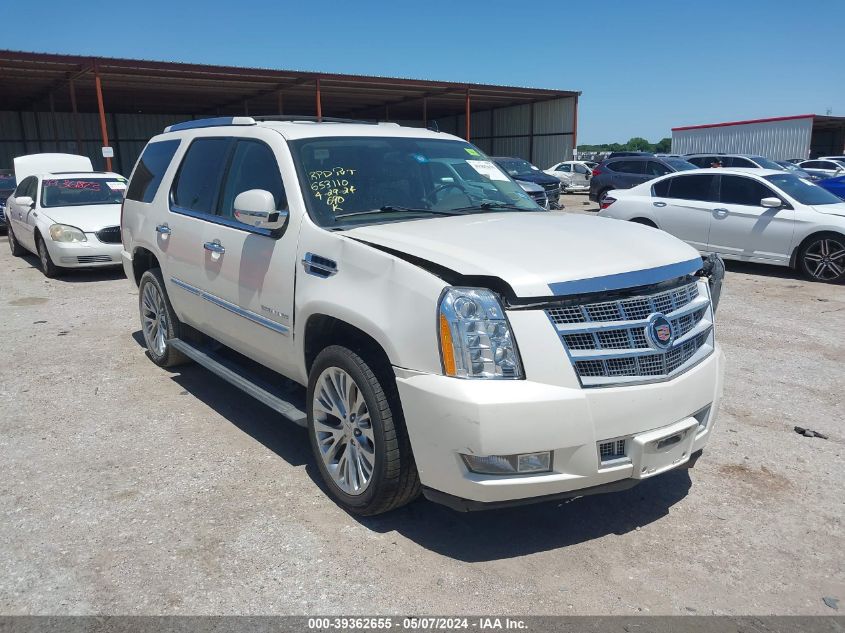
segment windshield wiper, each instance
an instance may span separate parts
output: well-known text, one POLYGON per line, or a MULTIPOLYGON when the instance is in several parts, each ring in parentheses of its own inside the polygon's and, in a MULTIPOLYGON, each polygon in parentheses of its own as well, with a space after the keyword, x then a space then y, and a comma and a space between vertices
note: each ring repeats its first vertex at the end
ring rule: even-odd
POLYGON ((439 215, 457 215, 453 210, 438 210, 427 208, 413 208, 395 205, 385 205, 379 208, 371 210, 336 214, 334 218, 339 218, 371 214, 397 212, 402 212, 423 213, 439 215))
POLYGON ((461 207, 451 210, 458 212, 463 212, 477 210, 497 210, 502 209, 506 210, 527 211, 531 211, 528 209, 507 203, 495 202, 482 202, 475 205, 465 207, 461 207))

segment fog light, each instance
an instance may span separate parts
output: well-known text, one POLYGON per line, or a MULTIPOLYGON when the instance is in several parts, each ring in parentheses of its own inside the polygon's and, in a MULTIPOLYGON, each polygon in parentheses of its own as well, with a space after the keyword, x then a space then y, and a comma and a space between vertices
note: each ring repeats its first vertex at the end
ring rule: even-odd
POLYGON ((498 456, 487 456, 461 455, 468 469, 477 474, 502 475, 525 474, 543 472, 551 471, 551 453, 547 451, 534 453, 498 456))

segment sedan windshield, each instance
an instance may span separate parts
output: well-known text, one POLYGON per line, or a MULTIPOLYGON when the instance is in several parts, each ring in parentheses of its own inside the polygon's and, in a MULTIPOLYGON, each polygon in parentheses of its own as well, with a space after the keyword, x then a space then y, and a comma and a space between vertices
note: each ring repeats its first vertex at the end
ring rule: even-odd
POLYGON ((840 204, 842 200, 833 194, 805 179, 799 178, 791 173, 785 172, 781 174, 766 176, 764 178, 778 188, 802 204, 813 205, 840 204))
POLYGON ((783 170, 783 167, 779 165, 775 162, 769 159, 758 156, 753 157, 753 159, 761 168, 768 169, 779 170, 783 170))
POLYGON ((48 208, 57 207, 114 204, 121 204, 126 188, 126 179, 113 177, 111 178, 52 178, 42 180, 42 186, 41 205, 48 208))
POLYGON ((342 228, 367 223, 416 219, 449 215, 498 211, 542 211, 533 200, 495 164, 479 150, 468 143, 456 140, 380 137, 325 137, 289 141, 310 215, 321 226, 342 228))

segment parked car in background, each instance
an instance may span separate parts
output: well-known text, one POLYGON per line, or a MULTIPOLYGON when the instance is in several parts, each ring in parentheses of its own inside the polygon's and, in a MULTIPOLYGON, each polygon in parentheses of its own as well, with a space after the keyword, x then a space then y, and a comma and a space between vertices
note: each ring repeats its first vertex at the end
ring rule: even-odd
POLYGON ((16 184, 14 173, 7 170, 2 170, 0 173, 0 231, 6 231, 6 211, 7 199, 14 191, 16 184))
POLYGON ((802 169, 797 165, 788 161, 773 161, 787 171, 794 174, 799 177, 805 178, 813 182, 822 180, 822 177, 816 174, 812 174, 802 169))
POLYGON ((33 154, 14 159, 15 173, 18 185, 7 201, 8 240, 12 255, 21 256, 27 251, 38 255, 43 273, 48 277, 56 277, 66 268, 121 266, 121 233, 120 226, 121 206, 127 180, 117 173, 107 172, 93 172, 90 160, 86 157, 67 154, 33 154))
POLYGON ((583 161, 565 161, 545 170, 545 173, 560 179, 563 192, 589 192, 589 184, 592 174, 592 170, 596 164, 583 161))
POLYGON ((590 182, 589 195, 590 200, 597 202, 609 191, 616 189, 626 189, 671 172, 697 169, 696 167, 683 159, 650 157, 646 156, 633 156, 606 160, 593 170, 590 182))
POLYGON ((516 181, 519 186, 541 207, 547 210, 550 210, 550 203, 545 189, 540 185, 526 181, 516 181))
MULTIPOLYGON (((363 515, 385 513, 420 495, 463 511, 623 489, 672 469, 691 467, 713 435, 723 382, 723 358, 713 334, 722 268, 669 234, 619 222, 539 210, 513 180, 462 138, 420 128, 346 123, 309 123, 222 117, 173 125, 147 143, 132 175, 124 204, 124 265, 128 278, 139 287, 138 315, 149 358, 163 368, 194 360, 307 430, 314 463, 328 493, 346 510, 363 515), (467 187, 443 181, 428 165, 440 161, 464 161, 467 187)), ((284 425, 277 431, 299 443, 301 434, 284 425)), ((252 483, 246 477, 237 483, 247 496, 252 483)))
POLYGON ((493 157, 492 160, 515 180, 533 183, 542 186, 546 192, 550 209, 559 209, 559 198, 561 191, 561 182, 558 178, 548 175, 532 164, 524 159, 513 157, 493 157))
POLYGON ((808 159, 804 158, 789 158, 791 159, 787 159, 787 162, 794 163, 792 164, 797 164, 803 162, 808 159))
POLYGON ((832 156, 820 156, 819 159, 822 160, 834 160, 840 162, 845 162, 845 155, 836 155, 832 156))
POLYGON ((819 180, 816 184, 821 187, 832 193, 845 201, 845 175, 831 178, 819 180))
POLYGON ((623 157, 647 157, 654 156, 654 154, 650 152, 638 151, 617 151, 608 153, 607 159, 623 157))
POLYGON ((845 281, 845 203, 830 192, 791 173, 778 170, 727 169, 705 169, 669 175, 624 191, 615 191, 604 198, 599 215, 657 227, 683 240, 703 253, 715 252, 725 258, 794 267, 812 280, 826 282, 845 281))
POLYGON ((798 164, 799 167, 808 173, 817 175, 823 178, 830 178, 845 175, 845 160, 842 161, 830 159, 818 159, 805 161, 798 164))
POLYGON ((726 168, 772 169, 775 170, 781 170, 784 168, 773 161, 761 156, 753 155, 727 154, 694 154, 683 157, 689 162, 700 168, 709 168, 717 161, 721 163, 721 167, 726 168))

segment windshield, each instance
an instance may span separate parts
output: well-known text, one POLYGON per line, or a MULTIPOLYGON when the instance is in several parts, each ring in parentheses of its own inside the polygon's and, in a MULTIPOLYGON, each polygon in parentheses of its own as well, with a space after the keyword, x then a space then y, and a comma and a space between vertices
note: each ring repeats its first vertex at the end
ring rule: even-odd
POLYGON ((766 176, 763 178, 771 183, 802 204, 813 205, 840 204, 843 201, 835 195, 805 179, 796 177, 793 173, 785 172, 781 174, 766 176))
POLYGON ((42 208, 91 205, 116 204, 121 204, 126 188, 126 180, 119 177, 109 178, 90 178, 46 179, 42 180, 41 202, 42 208))
POLYGON ((672 167, 677 171, 690 170, 699 168, 697 166, 685 160, 676 158, 664 158, 663 161, 672 167))
POLYGON ((515 176, 532 173, 538 171, 538 168, 527 161, 522 159, 501 159, 496 161, 498 165, 507 171, 511 176, 515 176))
POLYGON ((782 171, 783 167, 775 162, 769 159, 759 156, 755 156, 751 157, 761 168, 782 171))
POLYGON ((404 220, 500 210, 517 211, 542 211, 529 196, 486 156, 469 143, 457 140, 381 137, 326 137, 289 141, 310 215, 319 225, 327 227, 345 227, 375 222, 404 220))

